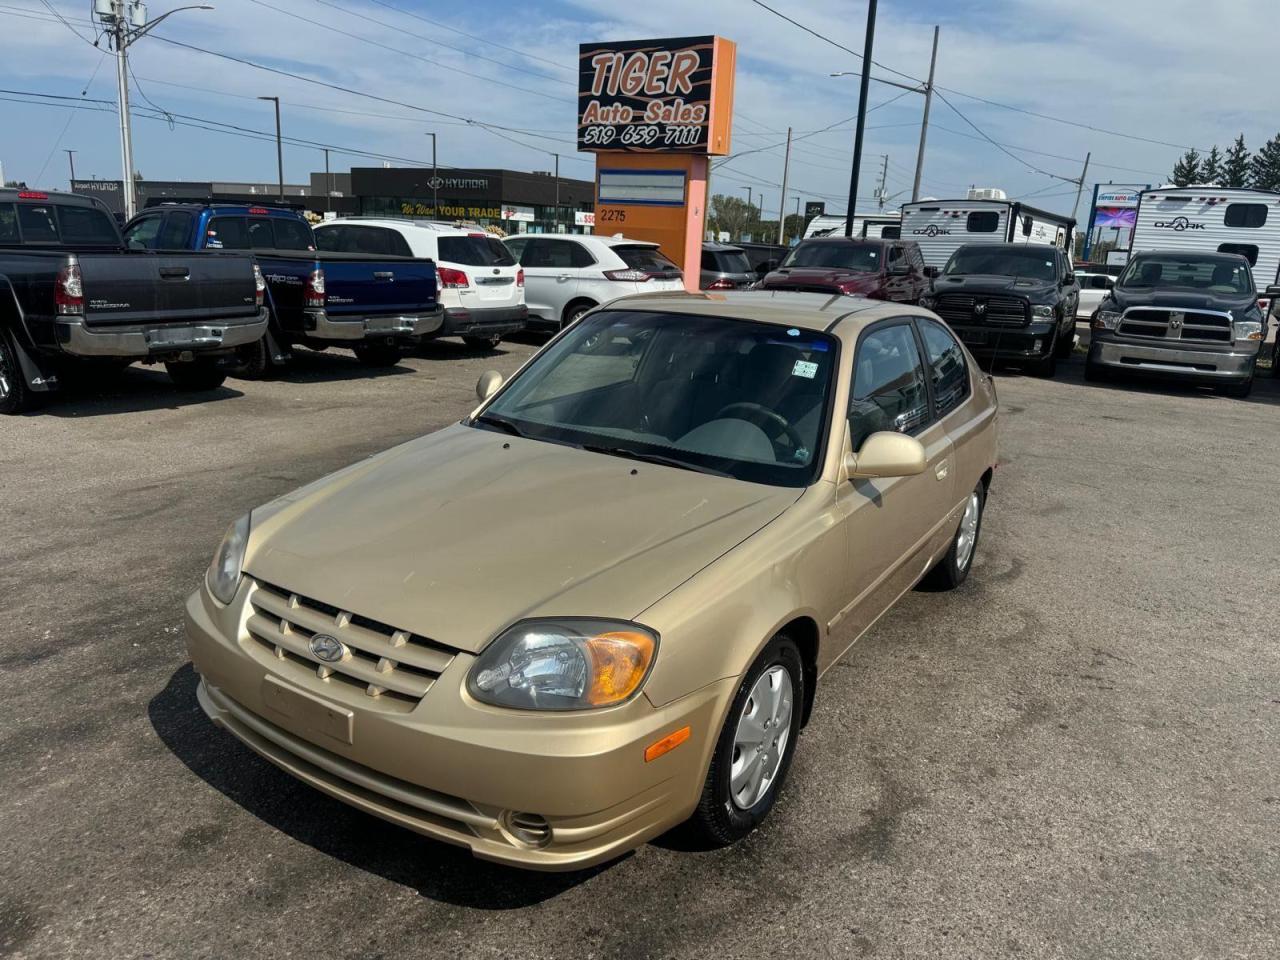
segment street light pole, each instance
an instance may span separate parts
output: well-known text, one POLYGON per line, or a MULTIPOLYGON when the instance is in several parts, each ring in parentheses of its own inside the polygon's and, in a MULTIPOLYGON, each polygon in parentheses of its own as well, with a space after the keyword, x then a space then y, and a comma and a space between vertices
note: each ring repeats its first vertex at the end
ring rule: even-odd
POLYGON ((845 225, 845 237, 851 237, 853 233, 853 224, 863 146, 865 123, 873 48, 877 0, 868 0, 868 9, 860 87, 859 102, 855 131, 854 149, 850 177, 850 186, 845 225))
POLYGON ((915 174, 912 193, 912 202, 918 201, 919 197, 931 104, 933 95, 935 70, 939 36, 939 26, 935 25, 934 29, 930 67, 924 92, 925 98, 915 174))
POLYGON ((278 170, 278 186, 279 200, 282 204, 285 200, 283 171, 280 105, 278 96, 259 96, 257 99, 274 103, 278 170))
POLYGON ((437 135, 433 132, 426 132, 427 136, 431 137, 432 141, 432 177, 431 181, 432 191, 432 196, 433 218, 440 219, 438 208, 438 182, 437 159, 436 148, 437 150, 437 135))
POLYGON ((787 191, 787 185, 789 169, 789 160, 791 147, 792 129, 789 125, 787 129, 787 138, 784 159, 784 167, 781 187, 779 225, 778 232, 778 244, 782 245, 784 236, 785 210, 785 195, 787 191))
POLYGON ((68 156, 70 168, 70 181, 71 189, 74 189, 75 174, 74 165, 74 154, 78 151, 71 149, 64 149, 64 151, 68 156))
POLYGON ((559 165, 559 153, 553 154, 555 161, 555 232, 559 234, 560 205, 560 188, 559 165))

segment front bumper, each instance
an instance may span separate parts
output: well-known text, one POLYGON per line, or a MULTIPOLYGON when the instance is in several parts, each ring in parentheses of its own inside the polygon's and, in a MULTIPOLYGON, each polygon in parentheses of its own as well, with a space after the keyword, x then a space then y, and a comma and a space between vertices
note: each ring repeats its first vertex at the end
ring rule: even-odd
POLYGON ((1262 341, 1251 342, 1251 346, 1224 344, 1219 349, 1203 344, 1182 343, 1178 346, 1120 338, 1108 331, 1092 330, 1088 360, 1090 364, 1118 370, 1220 381, 1245 380, 1251 375, 1262 346, 1262 341))
POLYGON ((441 328, 444 317, 444 310, 438 307, 433 310, 409 314, 365 317, 333 317, 325 310, 306 310, 306 335, 311 338, 329 341, 356 341, 387 338, 414 339, 435 333, 441 328))
POLYGON ((230 349, 260 340, 267 330, 268 312, 264 307, 253 317, 222 322, 205 320, 197 324, 148 324, 119 327, 87 327, 82 318, 58 317, 54 324, 55 337, 62 352, 79 357, 125 357, 144 358, 185 352, 206 353, 230 349))
POLYGON ((529 316, 527 306, 523 304, 513 307, 477 308, 446 308, 444 323, 440 332, 440 336, 498 336, 516 332, 525 328, 528 324, 529 316))
POLYGON ((469 848, 476 857, 531 869, 571 871, 608 861, 685 820, 694 811, 723 716, 736 690, 736 679, 720 680, 658 709, 642 695, 622 706, 599 711, 547 714, 489 708, 468 698, 463 680, 475 657, 459 653, 410 712, 388 710, 358 691, 336 685, 324 695, 309 689, 325 681, 300 683, 260 654, 245 632, 248 580, 231 606, 219 609, 202 588, 187 601, 186 626, 188 649, 201 678, 198 699, 207 716, 266 759, 319 790, 354 807, 427 836, 469 848), (550 825, 547 842, 531 845, 510 830, 513 813, 538 814, 550 825), (688 724, 693 732, 689 742, 646 764, 644 747, 688 724), (343 716, 342 734, 320 732, 316 710, 324 717, 343 716))
POLYGON ((1009 327, 990 325, 949 324, 974 357, 1008 360, 1042 360, 1053 351, 1056 327, 1053 321, 1045 321, 1019 327, 1009 327))

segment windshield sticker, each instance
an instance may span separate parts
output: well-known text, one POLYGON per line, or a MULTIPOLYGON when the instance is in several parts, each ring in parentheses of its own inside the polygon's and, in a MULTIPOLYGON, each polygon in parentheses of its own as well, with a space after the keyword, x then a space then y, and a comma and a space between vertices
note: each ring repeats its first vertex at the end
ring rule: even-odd
POLYGON ((799 336, 800 332, 798 328, 792 328, 787 331, 788 336, 793 336, 791 337, 799 336))
POLYGON ((815 378, 818 368, 818 363, 811 361, 797 360, 794 365, 792 373, 795 376, 811 379, 815 378))

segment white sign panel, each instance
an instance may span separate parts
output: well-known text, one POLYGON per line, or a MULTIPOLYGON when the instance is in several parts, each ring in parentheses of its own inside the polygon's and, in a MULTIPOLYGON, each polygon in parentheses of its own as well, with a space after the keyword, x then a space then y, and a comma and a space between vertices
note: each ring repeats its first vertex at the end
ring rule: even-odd
POLYGON ((577 226, 595 226, 595 213, 592 211, 574 211, 574 224, 577 226))

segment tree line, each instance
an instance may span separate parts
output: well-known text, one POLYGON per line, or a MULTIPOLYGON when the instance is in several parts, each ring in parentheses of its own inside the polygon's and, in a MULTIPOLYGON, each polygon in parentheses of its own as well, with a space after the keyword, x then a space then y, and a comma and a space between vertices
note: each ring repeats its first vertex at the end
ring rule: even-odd
POLYGON ((1255 153, 1251 153, 1246 146, 1242 133, 1226 151, 1221 151, 1216 144, 1205 155, 1193 148, 1188 150, 1175 164, 1169 181, 1178 186, 1201 184, 1233 188, 1253 188, 1280 192, 1280 133, 1271 138, 1255 153))

